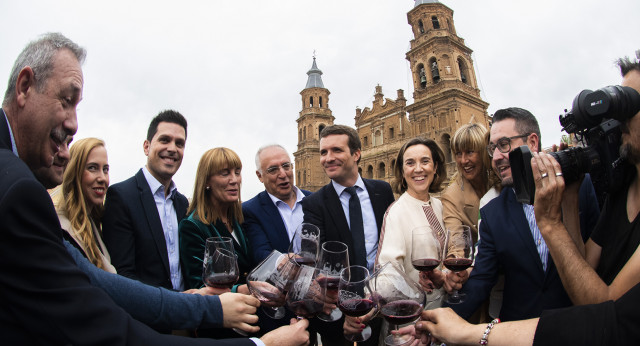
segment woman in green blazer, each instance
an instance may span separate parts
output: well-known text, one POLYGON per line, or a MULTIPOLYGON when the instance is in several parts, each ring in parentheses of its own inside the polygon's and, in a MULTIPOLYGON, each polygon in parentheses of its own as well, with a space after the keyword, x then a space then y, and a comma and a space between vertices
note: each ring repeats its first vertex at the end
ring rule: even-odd
POLYGON ((179 225, 180 255, 187 288, 199 288, 203 286, 202 273, 206 239, 212 237, 229 237, 233 239, 240 275, 238 283, 232 290, 248 294, 245 283, 247 274, 253 267, 248 241, 241 227, 243 220, 240 197, 241 177, 242 164, 238 155, 233 151, 227 148, 213 148, 204 153, 199 163, 197 170, 192 202, 187 213, 188 217, 182 220, 179 225))

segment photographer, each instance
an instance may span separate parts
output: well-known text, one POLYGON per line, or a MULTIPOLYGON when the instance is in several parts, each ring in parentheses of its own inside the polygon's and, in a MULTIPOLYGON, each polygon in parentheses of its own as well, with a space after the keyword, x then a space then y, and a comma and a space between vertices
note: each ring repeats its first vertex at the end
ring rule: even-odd
MULTIPOLYGON (((590 239, 584 244, 575 241, 575 230, 566 230, 560 219, 560 206, 565 185, 558 163, 550 156, 543 153, 532 158, 531 164, 536 187, 536 200, 535 211, 536 219, 541 232, 548 246, 565 288, 574 304, 578 305, 598 303, 617 299, 640 281, 640 220, 638 216, 640 211, 640 181, 637 176, 640 171, 640 116, 636 114, 622 124, 622 144, 620 148, 620 156, 629 164, 622 187, 608 196, 598 223, 590 239)), ((627 57, 618 61, 623 77, 622 86, 629 86, 640 92, 640 65, 638 61, 632 62, 627 57)), ((565 198, 576 198, 569 195, 564 192, 565 198)))

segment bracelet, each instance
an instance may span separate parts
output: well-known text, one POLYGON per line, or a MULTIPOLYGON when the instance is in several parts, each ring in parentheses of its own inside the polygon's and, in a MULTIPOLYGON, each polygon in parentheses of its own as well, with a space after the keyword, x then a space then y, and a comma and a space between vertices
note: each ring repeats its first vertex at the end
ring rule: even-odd
POLYGON ((487 339, 489 334, 492 329, 496 324, 500 323, 500 319, 498 318, 496 318, 489 323, 486 328, 481 339, 480 338, 479 344, 485 346, 483 345, 488 345, 488 341, 487 339))

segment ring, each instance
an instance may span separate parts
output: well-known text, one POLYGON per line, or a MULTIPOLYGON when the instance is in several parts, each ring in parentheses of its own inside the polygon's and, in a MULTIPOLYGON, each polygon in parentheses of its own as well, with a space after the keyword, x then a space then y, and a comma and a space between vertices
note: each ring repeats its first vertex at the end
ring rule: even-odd
POLYGON ((560 172, 558 172, 554 174, 558 177, 562 176, 564 175, 560 172))
POLYGON ((546 173, 541 174, 541 178, 547 178, 548 176, 549 175, 545 172, 546 173))

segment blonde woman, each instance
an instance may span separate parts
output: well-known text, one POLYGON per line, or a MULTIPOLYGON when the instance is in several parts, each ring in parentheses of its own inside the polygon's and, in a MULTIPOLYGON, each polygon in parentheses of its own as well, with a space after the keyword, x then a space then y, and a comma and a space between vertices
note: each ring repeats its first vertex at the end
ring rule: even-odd
POLYGON ((116 273, 116 269, 111 265, 109 254, 103 242, 100 226, 100 218, 102 214, 105 194, 109 184, 109 167, 107 153, 104 142, 96 138, 86 138, 78 141, 72 145, 69 151, 70 159, 64 172, 61 191, 53 195, 54 204, 62 227, 66 232, 65 238, 82 251, 87 259, 99 268, 112 273, 116 273))

